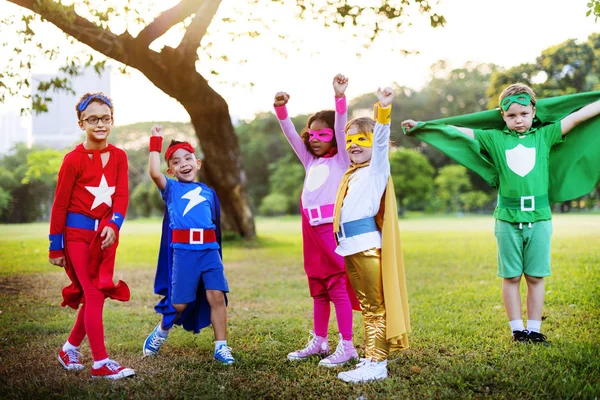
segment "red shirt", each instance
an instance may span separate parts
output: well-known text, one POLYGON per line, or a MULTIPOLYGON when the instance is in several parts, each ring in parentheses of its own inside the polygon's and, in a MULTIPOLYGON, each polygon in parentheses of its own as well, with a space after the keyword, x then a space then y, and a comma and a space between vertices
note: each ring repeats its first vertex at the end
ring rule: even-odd
MULTIPOLYGON (((68 212, 83 214, 94 219, 101 219, 110 212, 119 212, 124 219, 128 205, 128 164, 126 152, 110 144, 104 150, 87 150, 81 143, 65 156, 59 172, 54 202, 52 208, 50 223, 50 234, 65 234, 66 217, 68 212), (110 153, 106 166, 102 167, 101 154, 110 153)), ((61 250, 54 250, 50 252, 50 257, 59 257, 63 255, 61 250)), ((117 232, 119 227, 113 222, 109 222, 117 232)))

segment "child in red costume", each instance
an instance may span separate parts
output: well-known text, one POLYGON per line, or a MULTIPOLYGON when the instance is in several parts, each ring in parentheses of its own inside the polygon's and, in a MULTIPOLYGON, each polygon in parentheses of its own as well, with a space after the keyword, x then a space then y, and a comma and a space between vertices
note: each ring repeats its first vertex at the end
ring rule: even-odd
POLYGON ((119 230, 125 216, 128 204, 128 163, 126 153, 107 142, 113 122, 113 102, 102 93, 86 93, 77 103, 76 108, 79 126, 85 132, 86 140, 65 156, 59 172, 56 192, 51 214, 49 263, 65 268, 72 283, 63 289, 63 306, 67 305, 75 309, 81 304, 75 324, 67 341, 59 352, 58 360, 65 369, 78 371, 84 368, 79 359, 78 347, 87 334, 94 362, 91 373, 93 378, 119 379, 135 374, 132 369, 123 367, 108 358, 104 342, 104 330, 102 316, 105 297, 123 301, 129 300, 130 294, 128 286, 122 280, 116 285, 112 281, 119 230))

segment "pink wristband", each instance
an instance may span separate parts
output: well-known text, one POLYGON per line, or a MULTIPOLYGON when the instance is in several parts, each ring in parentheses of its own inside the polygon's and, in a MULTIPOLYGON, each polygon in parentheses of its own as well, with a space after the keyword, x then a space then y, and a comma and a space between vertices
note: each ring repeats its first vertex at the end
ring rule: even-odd
POLYGON ((152 136, 150 137, 149 146, 149 152, 151 152, 155 151, 160 153, 162 151, 162 147, 163 137, 161 136, 152 136))
POLYGON ((339 114, 343 114, 347 112, 347 107, 346 98, 345 96, 343 97, 335 97, 336 107, 336 112, 339 114))
POLYGON ((281 106, 274 106, 275 111, 276 115, 279 120, 283 120, 287 118, 288 116, 288 114, 287 109, 285 105, 281 106))

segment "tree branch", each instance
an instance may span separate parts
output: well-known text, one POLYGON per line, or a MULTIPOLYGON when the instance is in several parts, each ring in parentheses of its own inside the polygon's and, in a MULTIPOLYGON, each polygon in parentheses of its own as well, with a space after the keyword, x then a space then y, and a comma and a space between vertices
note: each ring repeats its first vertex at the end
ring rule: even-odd
MULTIPOLYGON (((186 57, 196 53, 196 51, 200 44, 202 38, 205 34, 212 19, 216 13, 221 2, 221 0, 204 0, 195 13, 195 15, 182 40, 177 49, 180 53, 186 57)), ((196 61, 197 56, 192 58, 196 61)))
MULTIPOLYGON (((121 35, 117 35, 107 29, 98 26, 86 19, 78 15, 75 11, 73 6, 66 6, 54 1, 46 0, 9 0, 10 2, 32 11, 37 14, 43 19, 53 24, 63 31, 77 40, 108 57, 130 66, 136 67, 139 62, 134 62, 130 56, 134 51, 133 40, 130 34, 126 32, 121 35)), ((139 50, 134 52, 139 55, 139 50)), ((147 52, 151 50, 145 49, 147 52)))
POLYGON ((169 29, 189 16, 198 8, 199 4, 202 0, 183 0, 179 3, 170 9, 163 12, 158 16, 141 31, 136 38, 136 42, 138 46, 147 47, 155 40, 165 34, 169 29))

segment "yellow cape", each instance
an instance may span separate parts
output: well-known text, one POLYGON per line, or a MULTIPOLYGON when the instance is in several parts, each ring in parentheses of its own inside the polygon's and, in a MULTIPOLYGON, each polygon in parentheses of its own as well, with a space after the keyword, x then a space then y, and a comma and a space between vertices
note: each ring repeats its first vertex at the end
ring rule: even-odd
MULTIPOLYGON (((392 180, 390 176, 375 220, 382 234, 381 262, 384 300, 386 309, 386 338, 390 345, 390 352, 409 348, 407 335, 410 330, 410 320, 403 257, 396 206, 396 198, 392 180)), ((345 195, 350 175, 357 169, 369 165, 369 161, 362 164, 352 164, 342 179, 336 198, 333 223, 335 232, 339 232, 339 224, 341 209, 345 195)))
POLYGON ((408 332, 410 332, 410 318, 404 266, 395 193, 392 179, 390 175, 379 212, 374 218, 382 233, 382 242, 381 255, 383 290, 386 312, 386 338, 390 345, 390 352, 407 349, 409 347, 408 340, 408 332))
MULTIPOLYGON (((375 220, 382 234, 381 263, 382 269, 383 292, 386 311, 386 338, 390 345, 390 352, 408 349, 408 332, 410 332, 410 319, 402 249, 400 237, 396 199, 392 178, 390 176, 375 220)), ((369 165, 370 161, 360 164, 352 163, 342 178, 337 192, 333 220, 334 233, 339 232, 341 209, 347 190, 350 177, 355 170, 369 165)), ((382 124, 389 124, 391 117, 391 105, 384 108, 376 103, 374 108, 376 121, 382 124)))

